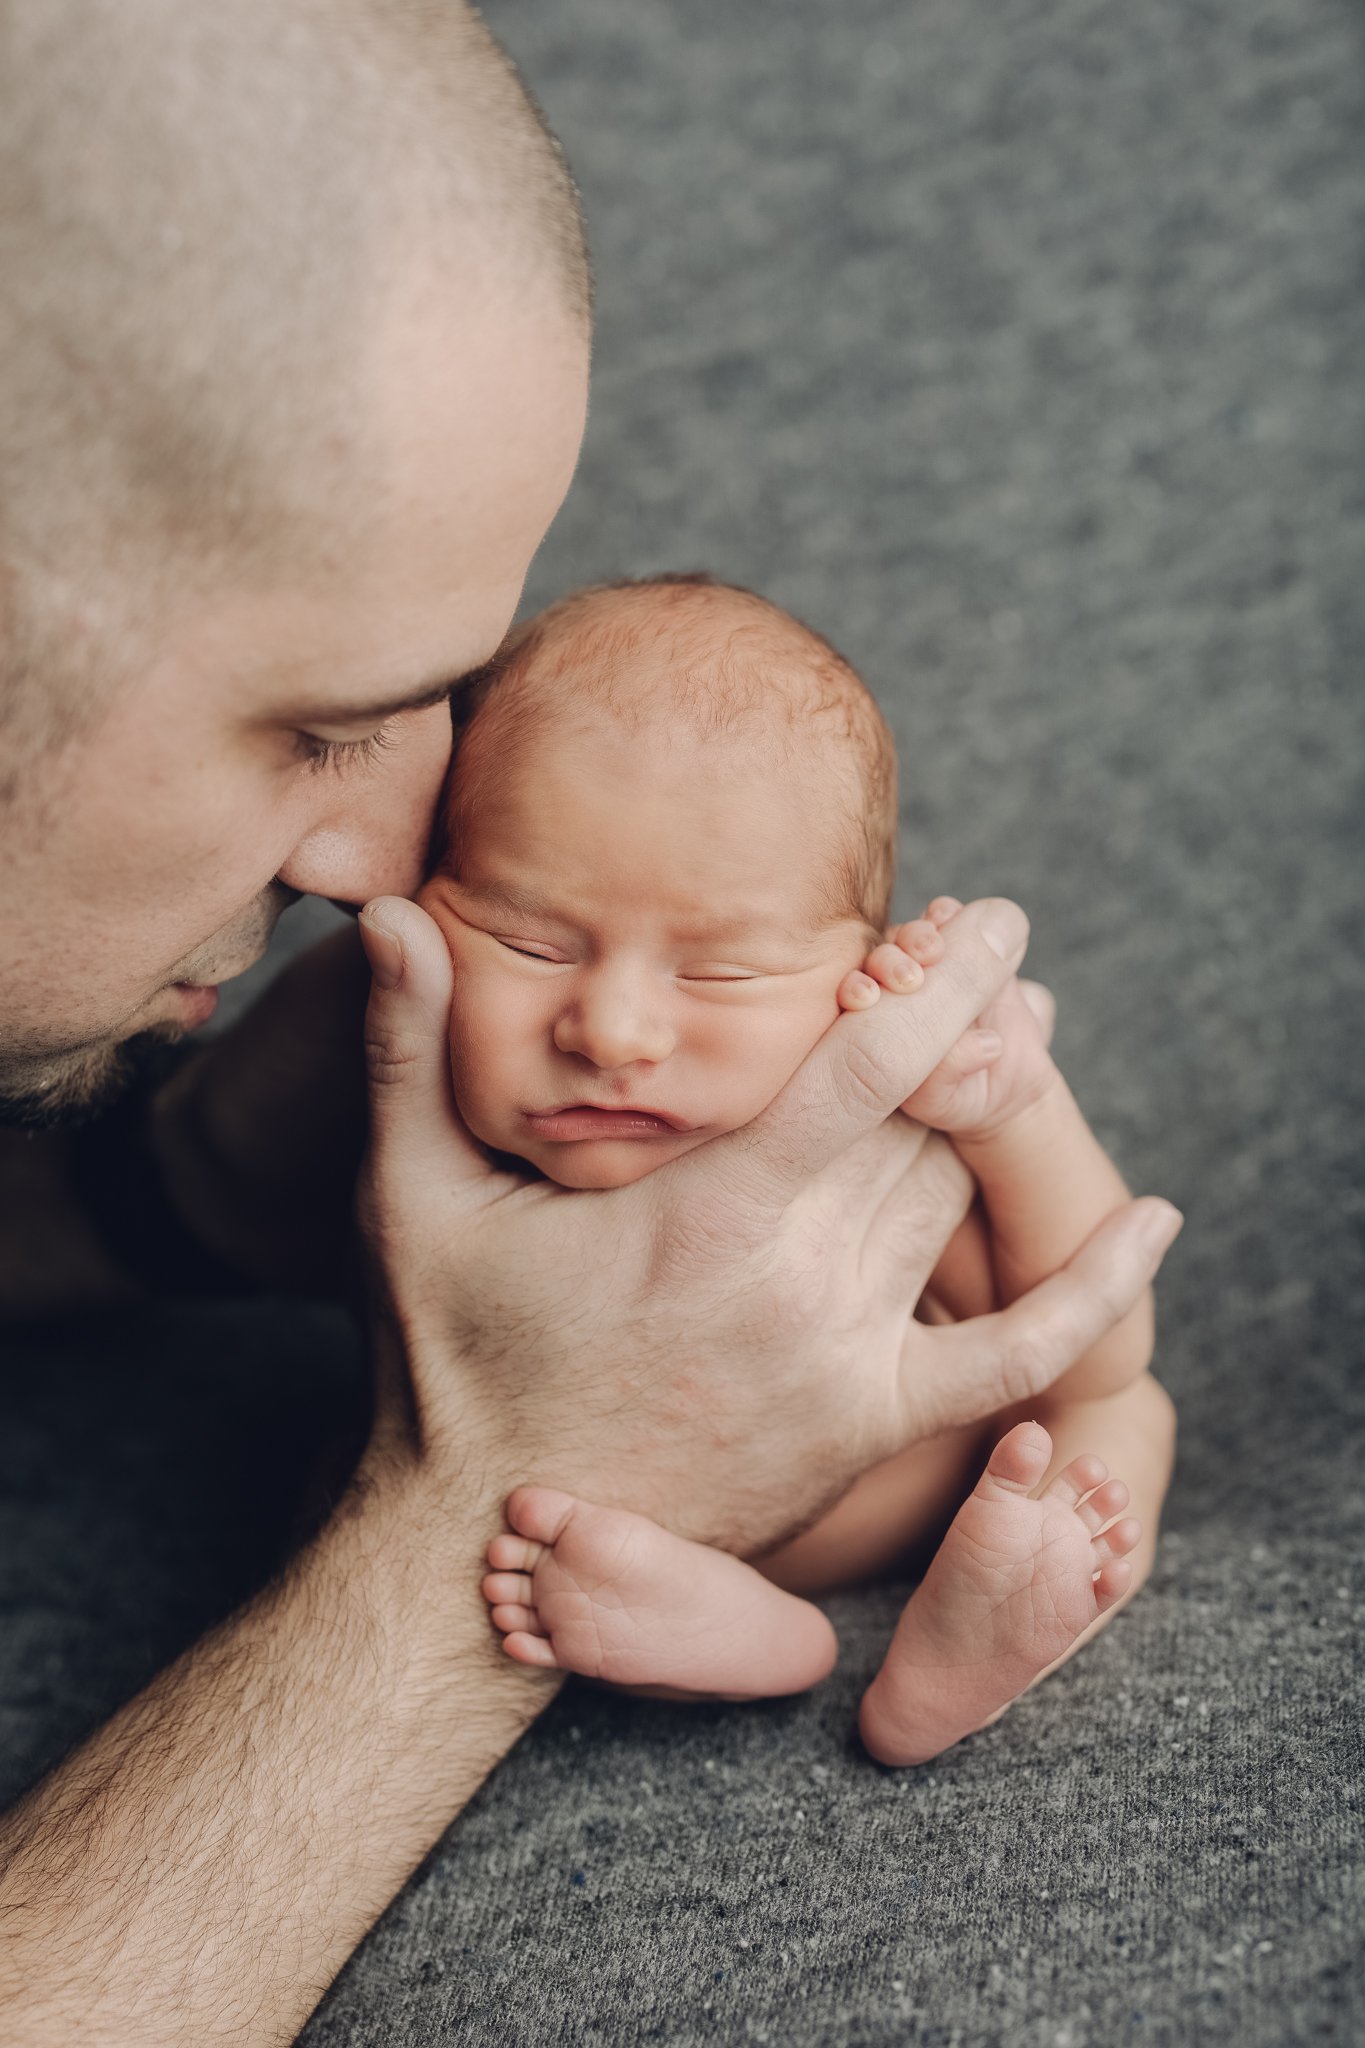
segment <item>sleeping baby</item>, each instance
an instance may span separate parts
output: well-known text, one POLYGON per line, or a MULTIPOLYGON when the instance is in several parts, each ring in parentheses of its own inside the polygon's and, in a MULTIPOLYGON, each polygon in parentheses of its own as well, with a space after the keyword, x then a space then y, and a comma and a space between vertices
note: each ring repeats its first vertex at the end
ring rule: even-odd
MULTIPOLYGON (((457 1105, 475 1138, 568 1188, 617 1188, 759 1115, 842 1011, 912 996, 944 952, 941 932, 961 906, 946 896, 887 936, 898 810, 894 745, 870 693, 830 644, 761 597, 696 576, 580 591, 523 625, 460 705, 463 722, 446 799, 442 856, 420 899, 444 932, 456 965, 450 1044, 457 1105)), ((827 1675, 837 1651, 829 1620, 805 1595, 891 1567, 927 1538, 942 1537, 861 1707, 863 1741, 884 1763, 920 1763, 991 1720, 1103 1623, 1149 1571, 1174 1446, 1172 1405, 1151 1376, 1150 1295, 1026 1412, 937 1437, 872 1470, 827 1516, 779 1550, 749 1562, 681 1539, 645 1517, 535 1484, 517 1490, 488 1552, 484 1592, 509 1657, 635 1687, 742 1699, 801 1690, 827 1675)), ((918 1312, 929 1318, 968 1317, 1011 1301, 1062 1266, 1128 1195, 1053 1064, 1046 994, 1014 980, 904 1107, 907 1114, 948 1135, 976 1181, 979 1199, 950 1242, 918 1312)))

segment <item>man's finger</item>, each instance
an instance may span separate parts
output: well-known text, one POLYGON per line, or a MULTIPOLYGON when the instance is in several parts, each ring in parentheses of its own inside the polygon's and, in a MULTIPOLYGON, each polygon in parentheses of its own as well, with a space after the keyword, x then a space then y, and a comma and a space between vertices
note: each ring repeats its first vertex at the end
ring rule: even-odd
POLYGON ((1064 1268, 1005 1310, 943 1329, 910 1328, 905 1348, 902 1417, 905 1441, 980 1419, 1043 1393, 1133 1307, 1152 1279, 1184 1222, 1180 1212, 1160 1198, 1143 1198, 1110 1217, 1064 1268))
POLYGON ((966 907, 944 932, 945 952, 917 993, 885 997, 867 1012, 845 1014, 834 1024, 766 1112, 743 1130, 704 1148, 714 1164, 716 1146, 732 1147, 743 1163, 738 1169, 755 1191, 784 1202, 867 1132, 885 1120, 927 1077, 1015 971, 1026 949, 1029 924, 1022 910, 1006 899, 984 899, 966 907))
MULTIPOLYGON (((925 1131, 919 1152, 886 1193, 868 1231, 862 1255, 869 1289, 911 1307, 931 1273, 936 1274, 946 1248, 971 1208, 977 1183, 948 1140, 938 1133, 925 1131)), ((919 1130, 913 1123, 906 1129, 919 1130)))
POLYGON ((487 1175, 487 1162, 469 1137, 456 1111, 450 1073, 449 1028, 454 973, 448 949, 435 922, 415 904, 402 898, 381 898, 364 907, 359 924, 373 978, 364 1030, 373 1166, 377 1179, 387 1183, 393 1175, 418 1187, 432 1179, 438 1184, 487 1175))

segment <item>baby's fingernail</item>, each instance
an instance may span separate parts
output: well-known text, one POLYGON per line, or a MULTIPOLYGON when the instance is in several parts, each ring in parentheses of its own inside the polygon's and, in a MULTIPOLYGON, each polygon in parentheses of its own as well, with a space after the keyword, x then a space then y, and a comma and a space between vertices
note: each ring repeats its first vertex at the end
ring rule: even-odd
POLYGON ((846 999, 856 1007, 869 1006, 878 1000, 880 992, 878 984, 870 977, 864 974, 859 973, 850 977, 846 987, 846 999))
POLYGON ((903 955, 891 965, 888 979, 897 989, 909 989, 919 986, 925 978, 922 966, 908 954, 903 955))
POLYGON ((929 904, 924 914, 926 918, 935 924, 948 921, 961 910, 962 905, 958 900, 948 896, 939 896, 929 904))
POLYGON ((976 1033, 978 1049, 983 1056, 989 1059, 995 1059, 1003 1050, 1004 1040, 999 1032, 989 1029, 981 1029, 976 1033))
POLYGON ((982 937, 987 946, 1001 959, 1011 959, 1026 945, 1029 933, 1029 924, 1025 913, 1015 904, 1006 899, 994 899, 983 913, 981 924, 982 937))

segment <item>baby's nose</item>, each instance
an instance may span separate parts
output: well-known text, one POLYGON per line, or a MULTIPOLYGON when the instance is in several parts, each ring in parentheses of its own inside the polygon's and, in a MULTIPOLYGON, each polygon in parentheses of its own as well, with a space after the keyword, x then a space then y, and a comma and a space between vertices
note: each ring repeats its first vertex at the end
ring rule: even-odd
POLYGON ((579 1001, 564 1012, 555 1026, 554 1041, 559 1051, 581 1055, 603 1071, 640 1063, 658 1064, 671 1054, 676 1038, 665 1020, 646 1006, 604 993, 579 1001))

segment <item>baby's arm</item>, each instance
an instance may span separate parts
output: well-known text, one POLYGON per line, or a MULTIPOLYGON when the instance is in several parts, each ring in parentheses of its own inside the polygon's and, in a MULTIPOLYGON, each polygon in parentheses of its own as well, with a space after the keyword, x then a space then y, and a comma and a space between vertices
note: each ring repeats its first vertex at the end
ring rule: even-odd
MULTIPOLYGON (((1066 1263, 1101 1223, 1130 1199, 1129 1190, 1087 1123, 1048 1050, 1046 1022, 1014 980, 905 1107, 907 1114, 948 1134, 978 1182, 985 1212, 997 1303, 1006 1306, 1066 1263)), ((1051 1391, 1050 1402, 1098 1399, 1127 1385, 1148 1368, 1155 1329, 1150 1291, 1051 1391)), ((897 985, 888 969, 897 950, 932 968, 942 945, 937 935, 960 908, 952 898, 939 898, 921 920, 899 929, 897 946, 880 947, 866 965, 872 979, 890 988, 897 985)))

